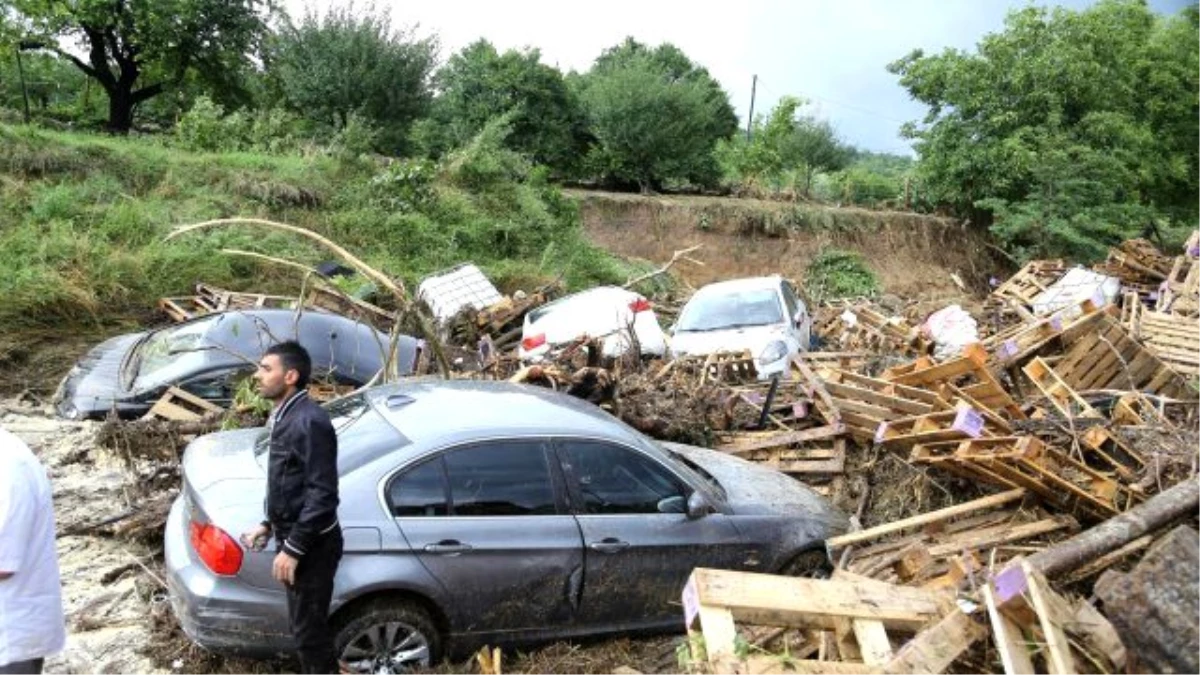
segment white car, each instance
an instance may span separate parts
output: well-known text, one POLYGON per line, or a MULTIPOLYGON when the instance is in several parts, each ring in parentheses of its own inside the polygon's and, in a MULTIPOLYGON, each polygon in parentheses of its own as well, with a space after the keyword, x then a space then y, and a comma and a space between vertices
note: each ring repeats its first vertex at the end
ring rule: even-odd
POLYGON ((717 351, 750 349, 761 380, 777 374, 787 375, 792 355, 808 349, 812 322, 806 306, 786 279, 775 276, 739 279, 710 284, 698 290, 681 310, 671 338, 671 350, 674 357, 689 355, 706 355, 717 351))
POLYGON ((603 339, 603 355, 611 357, 621 356, 631 348, 630 326, 635 334, 642 355, 665 355, 667 350, 665 335, 648 300, 638 293, 617 287, 602 286, 567 296, 532 310, 526 315, 518 355, 522 361, 537 362, 582 337, 603 339))

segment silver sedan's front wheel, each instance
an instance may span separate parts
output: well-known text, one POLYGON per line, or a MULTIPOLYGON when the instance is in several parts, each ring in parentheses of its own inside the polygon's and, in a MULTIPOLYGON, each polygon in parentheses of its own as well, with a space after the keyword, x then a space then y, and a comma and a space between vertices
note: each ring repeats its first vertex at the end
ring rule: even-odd
POLYGON ((380 599, 359 607, 340 627, 336 640, 340 662, 352 673, 404 673, 431 666, 440 654, 440 636, 425 610, 413 603, 401 600, 380 599))

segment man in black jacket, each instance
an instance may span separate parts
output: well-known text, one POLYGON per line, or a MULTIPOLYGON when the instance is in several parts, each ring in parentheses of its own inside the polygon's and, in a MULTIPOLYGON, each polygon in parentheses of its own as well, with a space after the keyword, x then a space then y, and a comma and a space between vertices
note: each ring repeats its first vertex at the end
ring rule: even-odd
POLYGON ((339 669, 328 619, 334 578, 344 545, 337 517, 338 498, 337 438, 327 412, 310 399, 306 390, 311 372, 311 357, 301 345, 290 340, 270 347, 261 360, 255 376, 261 395, 274 403, 268 422, 270 444, 265 521, 256 529, 243 534, 243 543, 254 550, 262 550, 273 533, 278 551, 273 564, 273 577, 286 586, 290 627, 296 643, 303 673, 336 673, 339 669))

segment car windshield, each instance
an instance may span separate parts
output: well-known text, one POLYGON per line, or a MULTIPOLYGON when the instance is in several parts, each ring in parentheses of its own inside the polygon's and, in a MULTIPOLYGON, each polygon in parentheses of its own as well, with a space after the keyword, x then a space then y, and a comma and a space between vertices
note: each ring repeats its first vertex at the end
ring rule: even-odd
POLYGON ((677 331, 712 331, 739 327, 777 324, 784 321, 777 293, 771 287, 698 295, 688 302, 680 316, 677 326, 677 331))
POLYGON ((190 374, 205 370, 212 360, 212 346, 206 343, 206 334, 212 322, 203 320, 190 322, 152 333, 136 346, 129 365, 129 371, 133 375, 136 388, 147 389, 177 380, 190 374))

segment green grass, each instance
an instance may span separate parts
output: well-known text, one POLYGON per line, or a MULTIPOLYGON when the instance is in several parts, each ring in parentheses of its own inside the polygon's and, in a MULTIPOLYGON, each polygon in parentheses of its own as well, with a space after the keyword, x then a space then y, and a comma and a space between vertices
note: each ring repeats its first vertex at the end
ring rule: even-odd
POLYGON ((197 280, 235 289, 294 294, 300 288, 301 274, 287 268, 220 253, 221 248, 246 249, 311 265, 332 256, 302 238, 244 225, 208 230, 165 242, 164 237, 177 226, 210 219, 239 216, 271 219, 305 227, 334 240, 370 264, 412 286, 423 275, 469 259, 482 266, 504 290, 563 277, 571 288, 624 280, 628 267, 584 241, 576 205, 490 142, 475 143, 427 178, 429 199, 416 208, 398 207, 386 190, 371 182, 383 169, 374 163, 320 155, 214 154, 183 151, 158 138, 120 138, 0 125, 0 305, 0 333, 100 324, 146 313, 161 296, 189 294, 197 280))

